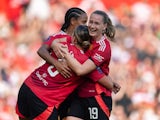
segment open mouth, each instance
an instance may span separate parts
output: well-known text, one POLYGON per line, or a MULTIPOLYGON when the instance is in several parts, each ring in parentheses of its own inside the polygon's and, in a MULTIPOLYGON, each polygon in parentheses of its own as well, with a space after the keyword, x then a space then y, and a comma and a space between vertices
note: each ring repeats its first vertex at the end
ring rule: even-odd
POLYGON ((92 29, 91 30, 90 28, 89 33, 92 34, 96 33, 96 30, 92 29))

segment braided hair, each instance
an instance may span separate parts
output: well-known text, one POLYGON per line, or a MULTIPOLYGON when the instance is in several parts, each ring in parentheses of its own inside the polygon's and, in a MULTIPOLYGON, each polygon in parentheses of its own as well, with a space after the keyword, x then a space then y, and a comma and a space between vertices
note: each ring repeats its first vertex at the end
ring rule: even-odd
POLYGON ((79 8, 75 7, 74 7, 72 8, 71 8, 67 11, 65 15, 64 24, 63 24, 61 29, 62 31, 66 31, 66 29, 70 26, 71 18, 73 18, 78 19, 82 14, 86 14, 86 12, 79 8))

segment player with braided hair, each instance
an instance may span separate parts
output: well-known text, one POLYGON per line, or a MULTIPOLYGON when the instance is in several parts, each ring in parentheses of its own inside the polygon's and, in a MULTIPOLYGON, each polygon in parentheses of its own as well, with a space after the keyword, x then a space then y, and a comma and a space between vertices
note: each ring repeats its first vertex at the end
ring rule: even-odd
MULTIPOLYGON (((87 21, 88 18, 86 13, 82 9, 75 7, 68 9, 65 15, 64 22, 64 24, 63 24, 60 32, 56 34, 54 34, 54 39, 63 38, 66 34, 72 36, 75 28, 79 25, 85 25, 87 21)), ((42 44, 42 45, 37 52, 39 55, 39 56, 52 65, 54 65, 61 74, 65 77, 69 77, 70 75, 70 71, 71 71, 69 67, 65 64, 62 62, 60 62, 56 60, 52 57, 51 58, 49 51, 52 49, 46 44, 42 44)), ((51 35, 48 39, 49 42, 51 37, 53 40, 53 38, 51 35)), ((54 51, 56 51, 56 48, 54 48, 54 51)))

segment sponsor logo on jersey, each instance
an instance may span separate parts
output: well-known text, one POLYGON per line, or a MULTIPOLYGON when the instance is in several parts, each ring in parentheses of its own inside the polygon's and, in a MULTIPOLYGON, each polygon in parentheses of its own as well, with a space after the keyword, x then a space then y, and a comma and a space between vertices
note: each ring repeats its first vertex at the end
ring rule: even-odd
POLYGON ((39 72, 40 71, 36 71, 36 76, 39 78, 40 82, 41 80, 45 87, 46 86, 48 85, 48 82, 42 77, 46 76, 45 77, 47 76, 43 74, 42 76, 39 72))
POLYGON ((103 57, 97 53, 94 53, 96 54, 92 57, 95 59, 99 62, 102 62, 104 59, 104 57, 103 57))

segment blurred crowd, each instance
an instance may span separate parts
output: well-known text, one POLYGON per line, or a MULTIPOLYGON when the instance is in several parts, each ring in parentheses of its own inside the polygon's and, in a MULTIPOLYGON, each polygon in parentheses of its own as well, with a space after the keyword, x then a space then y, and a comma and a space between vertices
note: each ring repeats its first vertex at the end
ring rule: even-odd
POLYGON ((112 57, 110 65, 110 73, 113 80, 119 82, 122 87, 120 92, 117 95, 113 94, 113 108, 110 120, 160 120, 160 6, 159 2, 155 2, 151 3, 146 1, 137 1, 131 4, 122 3, 115 7, 113 6, 107 7, 105 0, 1 0, 0 4, 0 120, 18 120, 17 116, 15 113, 15 107, 18 91, 20 86, 25 79, 36 67, 41 65, 44 61, 40 58, 36 52, 44 40, 50 35, 59 31, 63 21, 64 15, 67 9, 74 6, 82 8, 89 14, 94 10, 98 9, 106 11, 112 20, 116 28, 116 35, 115 42, 111 42, 112 50, 112 57))

